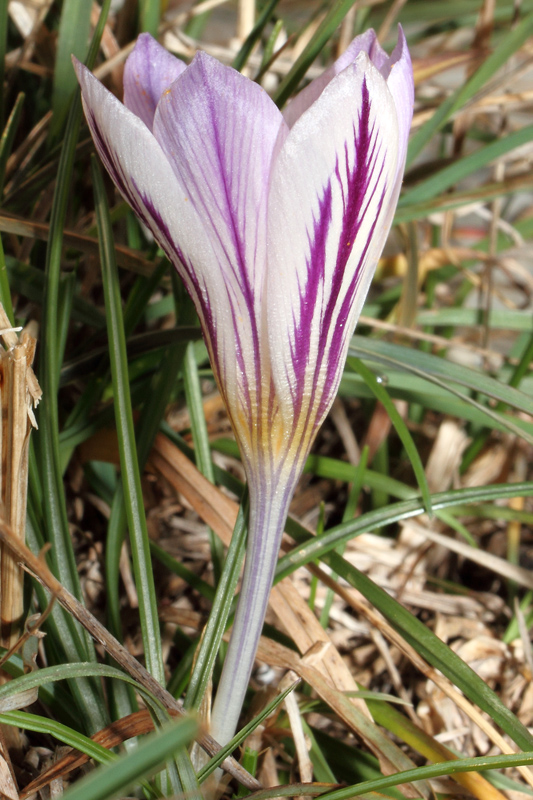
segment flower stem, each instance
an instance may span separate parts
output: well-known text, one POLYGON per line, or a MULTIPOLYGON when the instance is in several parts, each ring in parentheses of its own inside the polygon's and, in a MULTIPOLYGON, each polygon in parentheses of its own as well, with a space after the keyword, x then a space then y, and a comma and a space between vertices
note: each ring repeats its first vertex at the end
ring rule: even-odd
POLYGON ((250 486, 250 510, 248 543, 242 585, 229 645, 212 713, 211 734, 222 746, 231 740, 236 730, 263 625, 282 535, 293 488, 291 480, 291 485, 250 486))

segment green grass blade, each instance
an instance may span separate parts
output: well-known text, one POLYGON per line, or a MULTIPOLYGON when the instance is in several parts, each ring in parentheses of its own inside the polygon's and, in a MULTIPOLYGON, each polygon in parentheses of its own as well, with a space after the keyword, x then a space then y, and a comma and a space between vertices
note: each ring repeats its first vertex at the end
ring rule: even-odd
POLYGON ((425 218, 430 215, 481 203, 486 203, 506 195, 516 194, 520 192, 529 192, 533 186, 533 176, 527 172, 515 176, 511 175, 503 180, 490 182, 461 191, 446 192, 424 203, 411 205, 397 209, 395 216, 395 223, 408 222, 425 218))
MULTIPOLYGON (((170 397, 182 362, 186 344, 180 343, 168 348, 154 377, 148 397, 143 406, 137 426, 137 452, 140 469, 144 466, 170 397)), ((121 613, 119 591, 119 566, 120 550, 125 530, 126 520, 123 485, 120 481, 113 503, 108 528, 106 555, 106 571, 108 598, 108 617, 112 631, 121 641, 121 613)), ((149 542, 151 548, 155 543, 149 542)))
POLYGON ((196 723, 189 718, 167 726, 150 736, 130 754, 123 756, 112 764, 101 767, 79 781, 63 795, 66 800, 103 800, 121 794, 127 794, 127 789, 142 779, 147 777, 171 758, 175 752, 184 748, 192 741, 197 729, 196 723))
POLYGON ((443 102, 428 121, 411 138, 409 145, 407 159, 407 167, 411 164, 433 137, 451 117, 455 112, 464 107, 467 103, 494 75, 527 40, 533 33, 533 13, 530 13, 515 26, 508 31, 497 47, 465 84, 461 85, 448 99, 443 102))
POLYGON ((8 11, 9 0, 0 0, 0 130, 4 128, 5 110, 5 60, 7 52, 7 37, 9 20, 8 11))
POLYGON ((533 138, 533 124, 507 135, 446 167, 442 169, 435 175, 423 181, 412 189, 404 192, 398 204, 399 209, 412 205, 424 203, 438 196, 451 187, 473 173, 480 170, 496 159, 516 148, 531 142, 533 138))
POLYGON ((198 774, 198 780, 201 784, 220 764, 229 755, 273 712, 294 689, 296 684, 293 684, 287 688, 266 705, 263 710, 238 732, 235 737, 210 760, 207 765, 200 770, 198 774))
POLYGON ((157 604, 148 537, 134 431, 129 382, 128 368, 119 281, 115 258, 113 238, 102 177, 94 156, 91 164, 99 235, 100 252, 108 329, 109 349, 113 382, 115 415, 127 519, 129 528, 134 572, 139 599, 139 609, 145 656, 148 670, 163 686, 164 682, 164 668, 162 659, 157 604))
MULTIPOLYGON (((424 779, 428 780, 433 778, 467 772, 480 772, 491 769, 506 769, 517 766, 533 764, 533 754, 520 753, 518 754, 491 756, 454 760, 449 762, 429 765, 377 779, 368 781, 335 791, 322 794, 322 800, 352 800, 363 795, 363 793, 378 792, 390 787, 406 783, 410 781, 424 779)), ((256 793, 253 800, 260 800, 264 793, 256 793)))
POLYGON ((64 0, 60 20, 54 73, 52 103, 52 109, 53 115, 49 135, 51 141, 57 138, 62 128, 77 85, 76 77, 72 67, 71 56, 75 55, 79 60, 84 61, 87 55, 90 27, 91 3, 86 0, 64 0))
POLYGON ((433 764, 419 767, 384 777, 368 780, 361 783, 327 792, 324 784, 309 783, 278 786, 253 793, 253 800, 272 800, 276 797, 291 797, 296 794, 301 795, 320 796, 322 800, 377 800, 385 795, 378 794, 389 788, 394 787, 417 780, 429 780, 440 777, 468 772, 480 772, 491 770, 516 768, 523 765, 528 766, 533 764, 533 755, 529 753, 517 753, 519 754, 488 756, 454 760, 445 763, 433 764))
POLYGON ((139 23, 141 32, 148 32, 155 38, 157 37, 161 10, 161 0, 139 0, 139 23))
MULTIPOLYGON (((63 232, 66 218, 75 152, 81 118, 81 103, 78 94, 72 103, 64 141, 61 150, 51 215, 49 239, 46 252, 42 326, 41 331, 41 361, 40 380, 44 398, 39 410, 40 430, 39 441, 44 520, 49 540, 52 545, 51 555, 55 572, 65 587, 79 599, 81 592, 68 523, 59 450, 59 431, 57 394, 59 382, 59 335, 57 315, 62 254, 63 232)), ((81 681, 80 686, 80 698, 83 703, 83 718, 90 729, 99 729, 107 723, 107 716, 100 689, 97 684, 81 681)), ((76 626, 77 633, 61 643, 70 661, 95 659, 93 642, 81 627, 76 626)), ((105 0, 91 45, 90 58, 95 59, 111 0, 105 0)))
MULTIPOLYGON (((196 457, 196 464, 199 470, 210 482, 214 484, 214 471, 211 456, 209 440, 203 406, 200 382, 195 354, 195 347, 193 342, 187 346, 183 366, 183 372, 186 402, 191 421, 191 426, 196 457)), ((210 544, 215 583, 217 583, 221 573, 223 557, 223 544, 210 529, 209 531, 210 544)))
MULTIPOLYGON (((407 371, 421 379, 435 385, 439 390, 434 407, 451 414, 454 406, 453 398, 448 408, 443 407, 443 397, 445 407, 451 395, 461 399, 476 411, 476 416, 482 424, 490 425, 499 430, 507 430, 520 437, 529 443, 533 443, 533 431, 529 422, 503 414, 456 388, 454 384, 466 386, 473 391, 482 393, 520 410, 531 409, 533 404, 529 396, 523 392, 474 370, 420 351, 362 337, 354 337, 349 350, 350 354, 369 359, 394 370, 407 371)), ((459 407, 463 418, 471 418, 467 409, 459 407)))
MULTIPOLYGON (((172 392, 181 363, 186 345, 179 343, 168 348, 161 362, 160 368, 152 381, 151 390, 143 406, 137 426, 137 452, 140 469, 144 466, 172 392)), ((108 620, 110 629, 121 642, 122 640, 119 570, 120 554, 126 528, 126 514, 124 502, 124 490, 122 481, 120 481, 113 499, 107 535, 107 542, 105 558, 106 568, 107 607, 108 620)), ((117 715, 123 715, 133 706, 134 700, 129 692, 127 697, 122 684, 112 686, 112 698, 117 715)), ((151 552, 156 548, 155 542, 149 541, 151 552)))
POLYGON ((42 717, 23 711, 11 711, 0 714, 0 723, 15 726, 23 729, 42 733, 48 736, 52 736, 65 744, 78 750, 99 763, 107 763, 116 761, 117 757, 114 753, 98 743, 67 726, 47 717, 42 717))
MULTIPOLYGON (((284 556, 279 559, 276 571, 276 582, 289 575, 296 569, 318 558, 324 557, 335 548, 364 532, 369 532, 423 514, 425 509, 419 497, 391 504, 386 507, 367 512, 358 518, 331 528, 322 535, 309 538, 304 529, 297 525, 289 518, 287 529, 300 544, 284 556)), ((490 485, 449 491, 432 495, 432 507, 434 512, 461 504, 500 500, 515 497, 526 497, 533 496, 533 481, 522 483, 490 485)))
MULTIPOLYGON (((373 523, 380 513, 370 512, 357 520, 332 530, 297 549, 302 554, 303 549, 310 558, 316 558, 318 549, 313 548, 313 541, 330 539, 327 550, 320 548, 320 558, 351 585, 362 593, 368 601, 386 617, 390 623, 417 652, 433 666, 445 675, 473 702, 488 713, 494 721, 524 750, 533 749, 533 736, 518 719, 502 702, 492 689, 446 645, 421 622, 370 579, 334 552, 333 548, 348 538, 348 531, 369 531, 378 526, 373 523)), ((484 487, 473 494, 467 491, 471 499, 476 496, 481 500, 488 489, 494 497, 510 496, 507 489, 511 488, 515 496, 530 496, 533 492, 533 483, 512 486, 484 487)), ((433 496, 433 506, 435 510, 448 504, 454 498, 465 497, 466 489, 433 496)), ((287 565, 293 557, 291 552, 279 561, 276 579, 283 577, 293 570, 293 564, 288 570, 287 565)), ((410 502, 396 504, 380 511, 388 518, 392 510, 409 507, 410 502)), ((297 537, 301 534, 290 527, 290 534, 297 537)))
POLYGON ((481 372, 443 359, 437 356, 404 346, 360 336, 354 336, 351 343, 349 353, 365 359, 378 359, 384 365, 438 378, 447 384, 452 383, 463 386, 475 392, 505 403, 511 407, 529 414, 533 414, 533 399, 528 395, 481 372))
POLYGON ((234 69, 241 71, 246 64, 249 57, 256 43, 270 19, 279 1, 280 0, 270 0, 262 10, 252 30, 246 39, 237 55, 232 63, 234 69))
POLYGON ((404 447, 413 469, 419 486, 427 513, 431 515, 431 497, 423 465, 414 442, 405 423, 401 417, 385 388, 376 379, 375 375, 358 358, 348 357, 348 365, 362 377, 378 400, 382 403, 389 416, 404 447))
POLYGON ((240 572, 245 552, 247 528, 246 524, 247 510, 247 499, 242 499, 223 570, 218 585, 210 615, 198 651, 195 665, 184 702, 184 709, 198 708, 209 682, 234 599, 235 590, 240 576, 240 572))
POLYGON ((12 324, 14 324, 14 314, 11 297, 11 293, 10 289, 3 245, 2 238, 0 235, 0 300, 8 317, 12 324))
POLYGON ((46 667, 21 676, 0 687, 0 707, 5 700, 15 697, 22 692, 37 688, 61 680, 71 680, 90 677, 103 678, 115 678, 127 682, 136 688, 152 707, 166 713, 161 704, 152 694, 142 687, 131 677, 116 667, 90 662, 77 662, 46 667))
MULTIPOLYGON (((80 98, 78 94, 72 103, 69 120, 60 158, 51 216, 49 240, 46 254, 41 343, 42 357, 41 382, 44 398, 40 408, 40 444, 42 456, 43 495, 45 516, 53 544, 53 557, 57 567, 57 573, 65 587, 79 598, 80 590, 77 569, 71 546, 59 459, 58 440, 59 433, 57 397, 59 378, 58 348, 59 340, 57 314, 63 238, 63 230, 66 218, 75 151, 82 114, 80 98)), ((90 52, 94 60, 106 17, 111 0, 106 0, 101 12, 99 25, 94 36, 90 52)))
POLYGON ((281 108, 298 87, 308 68, 318 56, 348 12, 356 0, 335 0, 329 9, 324 19, 312 37, 309 43, 293 65, 279 86, 273 97, 277 105, 281 108))

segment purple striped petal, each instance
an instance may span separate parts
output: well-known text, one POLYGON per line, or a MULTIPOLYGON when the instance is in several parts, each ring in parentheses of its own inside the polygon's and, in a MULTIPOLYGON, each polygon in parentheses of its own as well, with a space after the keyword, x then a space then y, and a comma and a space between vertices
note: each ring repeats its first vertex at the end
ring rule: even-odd
POLYGON ((319 97, 329 83, 341 72, 353 63, 361 52, 367 53, 372 63, 381 73, 388 82, 390 73, 394 71, 394 79, 389 86, 394 95, 393 86, 401 91, 400 104, 410 96, 410 112, 412 118, 412 109, 414 93, 411 62, 404 34, 402 29, 399 25, 399 36, 397 46, 390 57, 380 45, 374 30, 370 29, 363 34, 355 38, 341 56, 317 78, 309 84, 290 101, 283 113, 286 121, 290 128, 296 121, 319 97), (397 64, 401 65, 399 69, 391 70, 397 64))
POLYGON ((203 285, 216 304, 216 336, 223 336, 225 344, 216 355, 216 366, 221 374, 231 368, 227 362, 231 360, 233 373, 239 376, 235 387, 221 375, 220 382, 241 446, 255 448, 254 442, 247 442, 248 437, 261 438, 256 415, 263 410, 264 392, 270 387, 268 359, 264 351, 262 323, 263 288, 266 264, 266 216, 269 182, 273 158, 288 131, 281 114, 271 99, 258 85, 203 53, 198 53, 187 70, 161 98, 154 120, 154 133, 203 225, 203 240, 209 247, 209 257, 195 262, 195 271, 202 275, 203 285), (236 392, 234 399, 228 396, 228 391, 236 392))
POLYGON ((159 44, 151 35, 144 33, 139 36, 132 52, 126 62, 124 70, 124 105, 132 111, 152 130, 155 111, 161 96, 186 68, 186 64, 174 56, 159 44))
POLYGON ((205 232, 204 222, 200 217, 154 136, 137 116, 127 109, 79 62, 75 62, 86 117, 100 157, 119 190, 141 220, 146 224, 179 272, 194 302, 200 318, 211 360, 226 399, 231 401, 231 409, 235 412, 239 392, 238 355, 235 359, 236 347, 234 329, 239 322, 232 320, 231 296, 222 270, 216 270, 217 256, 205 232))
POLYGON ((391 199, 397 188, 398 123, 394 101, 383 77, 363 51, 352 66, 345 69, 330 82, 317 101, 295 123, 277 160, 271 186, 269 209, 267 308, 274 383, 282 417, 292 420, 295 442, 306 432, 300 447, 305 447, 330 406, 338 387, 348 344, 391 224, 391 199))
MULTIPOLYGON (((341 56, 319 76, 310 83, 293 98, 291 99, 283 113, 286 122, 290 128, 308 108, 316 101, 333 78, 353 63, 361 51, 370 55, 375 48, 377 41, 376 33, 371 29, 355 38, 341 56)), ((387 54, 377 45, 382 54, 387 58, 387 54)))
POLYGON ((398 121, 399 136, 398 141, 398 169, 399 173, 398 192, 393 201, 395 205, 397 200, 405 163, 409 134, 412 120, 414 104, 414 82, 412 64, 403 29, 399 26, 398 42, 387 64, 388 74, 381 73, 386 77, 388 87, 395 103, 398 121))

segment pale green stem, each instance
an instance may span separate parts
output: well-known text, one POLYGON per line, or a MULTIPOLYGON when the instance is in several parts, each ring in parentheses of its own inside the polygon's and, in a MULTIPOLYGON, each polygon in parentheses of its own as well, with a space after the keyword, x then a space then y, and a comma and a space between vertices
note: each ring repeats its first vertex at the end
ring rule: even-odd
POLYGON ((289 481, 276 481, 271 485, 266 480, 257 486, 250 485, 250 511, 248 541, 241 591, 227 653, 212 712, 211 735, 222 745, 227 744, 235 734, 262 629, 286 517, 294 485, 294 479, 289 481))

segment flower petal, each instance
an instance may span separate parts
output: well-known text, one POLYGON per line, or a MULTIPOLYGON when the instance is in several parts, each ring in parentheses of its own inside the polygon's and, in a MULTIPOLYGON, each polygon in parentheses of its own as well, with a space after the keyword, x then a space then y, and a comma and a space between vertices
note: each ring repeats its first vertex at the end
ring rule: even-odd
POLYGON ((218 254, 218 265, 213 265, 213 269, 222 269, 230 283, 238 286, 242 295, 248 299, 261 292, 264 268, 264 247, 266 203, 271 165, 277 140, 284 127, 281 114, 264 90, 241 74, 203 53, 198 53, 186 72, 162 97, 155 117, 154 132, 175 172, 185 187, 191 202, 202 216, 207 235, 213 242, 218 254))
POLYGON ((214 369, 218 372, 221 385, 237 386, 235 350, 235 340, 226 284, 222 271, 216 269, 216 256, 204 232, 204 226, 156 139, 141 120, 122 105, 79 61, 75 63, 87 120, 100 156, 115 184, 137 215, 151 231, 180 274, 194 302, 199 315, 214 369))
MULTIPOLYGON (((290 128, 309 107, 316 101, 333 78, 353 63, 361 51, 371 55, 371 51, 376 47, 377 39, 374 30, 370 29, 363 34, 355 38, 340 57, 334 63, 296 95, 288 104, 283 113, 284 119, 290 128)), ((377 46, 387 59, 386 53, 381 49, 378 42, 377 46)))
POLYGON ((154 116, 157 105, 162 94, 186 68, 186 64, 174 56, 159 44, 151 35, 144 33, 139 36, 132 52, 126 62, 124 70, 124 105, 132 111, 152 130, 154 116))
POLYGON ((189 67, 161 98, 154 120, 154 133, 203 225, 203 239, 214 255, 194 262, 195 271, 201 275, 206 292, 211 296, 213 285, 217 285, 216 301, 220 307, 216 321, 219 331, 228 330, 223 351, 218 354, 217 361, 231 360, 239 375, 238 396, 234 402, 226 395, 235 429, 239 427, 235 409, 244 409, 247 420, 239 437, 245 437, 245 428, 256 427, 255 416, 262 405, 261 384, 269 385, 268 364, 262 356, 262 300, 266 258, 266 209, 272 160, 287 131, 281 114, 267 94, 258 85, 203 53, 198 53, 189 67))
POLYGON ((399 26, 398 42, 390 58, 389 74, 386 76, 387 84, 395 103, 398 121, 399 142, 398 165, 398 170, 403 174, 414 105, 414 84, 412 63, 403 29, 399 26))
POLYGON ((308 430, 312 433, 324 418, 338 387, 347 347, 390 227, 393 212, 390 201, 398 182, 397 166, 398 126, 394 101, 382 76, 363 52, 327 86, 320 97, 294 125, 277 160, 270 193, 269 214, 267 299, 269 340, 273 359, 273 379, 282 417, 293 419, 292 430, 308 430))

